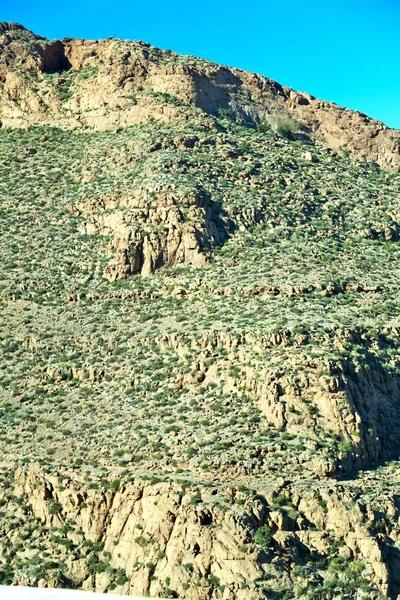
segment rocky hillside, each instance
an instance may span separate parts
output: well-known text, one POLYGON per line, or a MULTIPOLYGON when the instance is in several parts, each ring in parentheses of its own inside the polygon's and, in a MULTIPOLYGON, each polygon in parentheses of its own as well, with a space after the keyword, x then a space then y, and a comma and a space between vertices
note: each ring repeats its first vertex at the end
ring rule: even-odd
POLYGON ((5 126, 24 126, 28 124, 43 123, 65 127, 88 127, 101 130, 140 123, 154 118, 166 122, 175 121, 178 107, 184 105, 189 119, 191 107, 197 107, 210 114, 216 114, 222 110, 232 111, 239 119, 252 123, 269 123, 275 128, 288 125, 302 137, 318 141, 331 149, 348 151, 358 159, 377 163, 383 168, 398 172, 400 167, 400 133, 359 112, 352 111, 293 90, 265 77, 192 57, 185 57, 168 50, 163 51, 144 43, 111 39, 93 41, 68 39, 51 42, 15 24, 0 23, 0 83, 2 91, 0 103, 0 119, 5 126))
POLYGON ((304 598, 327 599, 400 598, 400 539, 400 343, 399 294, 400 182, 397 141, 400 133, 360 115, 288 90, 264 78, 158 49, 139 42, 66 40, 51 43, 14 24, 1 24, 0 222, 1 226, 0 297, 3 317, 0 323, 0 583, 62 587, 168 598, 245 600, 304 598))

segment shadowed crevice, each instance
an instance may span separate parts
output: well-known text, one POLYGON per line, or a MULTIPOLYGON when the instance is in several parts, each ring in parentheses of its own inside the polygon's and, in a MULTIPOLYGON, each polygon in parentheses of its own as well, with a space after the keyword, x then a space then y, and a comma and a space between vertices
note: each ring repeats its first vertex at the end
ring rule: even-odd
POLYGON ((57 72, 66 71, 70 69, 72 65, 71 64, 65 55, 65 49, 63 43, 59 41, 51 43, 45 47, 41 67, 41 71, 45 73, 52 73, 57 72))

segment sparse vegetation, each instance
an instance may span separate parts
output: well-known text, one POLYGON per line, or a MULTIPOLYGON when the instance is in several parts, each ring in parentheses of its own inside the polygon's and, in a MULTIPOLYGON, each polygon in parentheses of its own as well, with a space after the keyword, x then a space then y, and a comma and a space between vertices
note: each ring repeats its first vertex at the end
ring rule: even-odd
MULTIPOLYGON (((3 318, 0 324, 0 447, 3 458, 0 486, 0 505, 3 533, 0 542, 0 583, 81 587, 88 577, 108 591, 133 594, 136 574, 157 596, 175 598, 196 589, 197 597, 221 598, 226 591, 222 566, 248 561, 254 582, 237 573, 237 587, 251 598, 380 598, 381 591, 398 585, 390 568, 376 577, 376 555, 389 562, 398 545, 398 389, 400 370, 397 263, 400 258, 399 174, 390 174, 369 163, 351 160, 347 147, 337 154, 302 138, 300 124, 282 121, 275 127, 265 120, 257 124, 235 107, 208 114, 178 96, 137 86, 108 110, 127 111, 135 107, 152 107, 146 122, 104 131, 36 126, 0 129, 1 254, 0 291, 3 318), (191 526, 183 551, 172 530, 186 520, 191 526), (175 565, 171 576, 164 575, 167 563, 175 565), (127 519, 119 524, 116 509, 127 519), (363 544, 353 543, 356 531, 363 544)), ((104 68, 96 52, 84 68, 25 73, 24 80, 64 115, 72 113, 78 91, 93 84, 104 68)), ((158 65, 213 70, 216 65, 137 43, 130 50, 158 65)), ((130 59, 123 41, 111 40, 123 64, 130 59)), ((23 65, 15 71, 23 78, 23 65)))

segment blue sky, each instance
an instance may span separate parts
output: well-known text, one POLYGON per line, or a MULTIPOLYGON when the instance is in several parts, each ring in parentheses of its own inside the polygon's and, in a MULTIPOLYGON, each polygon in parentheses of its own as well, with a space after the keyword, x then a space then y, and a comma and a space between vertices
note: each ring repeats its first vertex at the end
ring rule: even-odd
POLYGON ((41 0, 0 0, 0 20, 20 22, 28 28, 50 39, 68 37, 105 38, 113 35, 125 39, 141 39, 159 47, 206 58, 224 64, 258 72, 294 88, 360 111, 385 122, 388 126, 400 128, 400 0, 255 0, 248 2, 205 0, 197 3, 171 0, 165 1, 106 0, 71 0, 67 2, 52 2, 41 0))

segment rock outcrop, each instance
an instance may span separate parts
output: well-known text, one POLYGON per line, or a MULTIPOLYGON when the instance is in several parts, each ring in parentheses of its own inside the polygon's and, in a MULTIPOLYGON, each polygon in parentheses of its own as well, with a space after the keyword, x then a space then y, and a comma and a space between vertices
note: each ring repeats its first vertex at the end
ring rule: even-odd
POLYGON ((29 549, 18 548, 18 537, 4 522, 2 531, 3 549, 19 585, 64 585, 102 592, 113 591, 120 594, 189 598, 200 600, 207 598, 262 598, 270 585, 277 581, 289 591, 295 586, 306 587, 309 580, 305 566, 311 554, 314 558, 314 579, 327 585, 341 574, 343 587, 351 585, 355 576, 371 598, 396 597, 400 590, 396 572, 397 558, 392 546, 398 539, 385 520, 379 520, 385 511, 399 518, 398 497, 388 495, 378 511, 370 500, 361 498, 359 490, 333 482, 320 489, 299 490, 280 478, 258 495, 227 487, 222 498, 217 489, 167 484, 151 484, 138 480, 129 484, 112 483, 113 491, 89 489, 66 474, 57 479, 32 468, 25 472, 20 470, 9 480, 11 491, 4 488, 0 491, 0 501, 17 522, 23 513, 31 532, 29 549), (58 545, 58 560, 50 565, 44 575, 43 562, 49 544, 58 545))
POLYGON ((149 275, 161 267, 172 266, 176 264, 202 266, 206 261, 206 253, 210 245, 221 244, 227 237, 230 226, 229 222, 222 219, 217 205, 209 200, 202 198, 200 193, 190 193, 182 197, 177 193, 148 188, 137 190, 127 199, 117 198, 105 199, 95 204, 87 202, 72 208, 73 213, 86 216, 85 233, 91 235, 112 233, 113 237, 109 244, 109 251, 112 259, 105 269, 105 277, 111 281, 122 279, 135 274, 149 275))

